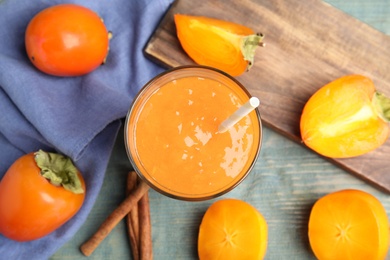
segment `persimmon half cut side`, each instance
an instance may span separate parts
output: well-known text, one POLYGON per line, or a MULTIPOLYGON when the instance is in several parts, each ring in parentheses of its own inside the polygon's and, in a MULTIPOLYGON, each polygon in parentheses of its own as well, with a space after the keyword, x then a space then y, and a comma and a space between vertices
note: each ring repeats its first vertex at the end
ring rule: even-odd
POLYGON ((245 26, 231 22, 202 16, 192 16, 179 14, 175 14, 174 17, 178 38, 182 47, 189 57, 198 64, 213 67, 221 70, 233 76, 238 76, 248 70, 253 64, 256 47, 265 45, 262 42, 263 34, 257 34, 251 29, 245 26))
POLYGON ((198 252, 200 260, 218 260, 263 259, 266 253, 268 234, 268 229, 266 221, 262 215, 251 205, 243 201, 235 199, 223 199, 213 203, 206 212, 202 220, 199 231, 198 244, 198 252))
POLYGON ((308 231, 309 239, 311 247, 317 259, 324 260, 335 260, 339 259, 346 260, 381 260, 385 259, 388 249, 389 243, 389 226, 387 214, 381 202, 372 195, 363 191, 351 189, 347 189, 328 194, 318 200, 314 205, 310 215, 308 231))
POLYGON ((387 140, 390 130, 388 123, 390 119, 390 99, 376 91, 373 81, 365 76, 359 75, 348 75, 331 82, 321 88, 311 96, 305 105, 301 116, 300 123, 301 136, 304 143, 309 147, 321 155, 332 158, 346 158, 359 156, 374 150, 383 144, 387 140))

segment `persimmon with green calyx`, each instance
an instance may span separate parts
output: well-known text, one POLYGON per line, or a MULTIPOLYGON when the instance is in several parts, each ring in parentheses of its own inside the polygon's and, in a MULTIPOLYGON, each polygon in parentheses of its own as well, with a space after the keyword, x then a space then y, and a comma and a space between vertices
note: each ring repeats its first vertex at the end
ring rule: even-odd
POLYGON ((68 157, 54 153, 49 153, 39 150, 38 152, 26 154, 22 156, 13 163, 2 178, 0 184, 0 233, 6 237, 18 241, 28 241, 42 238, 60 227, 77 213, 83 204, 85 196, 85 183, 81 174, 68 157))
POLYGON ((359 75, 347 75, 329 83, 321 88, 311 96, 305 105, 300 120, 300 128, 302 140, 306 145, 321 155, 332 158, 346 158, 359 156, 367 153, 379 147, 386 142, 389 135, 390 107, 390 99, 384 95, 376 91, 373 81, 365 76, 359 75))
POLYGON ((200 260, 232 260, 263 259, 266 253, 268 236, 268 227, 265 218, 253 206, 246 202, 236 199, 223 199, 213 203, 207 210, 202 220, 199 231, 198 242, 198 252, 200 260))
POLYGON ((189 57, 194 60, 196 64, 210 66, 219 69, 233 76, 238 76, 250 69, 254 61, 255 51, 258 46, 264 46, 262 33, 257 34, 251 29, 245 26, 231 22, 207 17, 175 14, 174 17, 178 38, 182 47, 189 57))
POLYGON ((314 254, 320 260, 382 260, 386 258, 389 245, 389 224, 387 215, 385 209, 379 200, 367 192, 354 189, 347 189, 328 194, 317 200, 312 209, 310 215, 308 227, 308 231, 309 241, 314 254))

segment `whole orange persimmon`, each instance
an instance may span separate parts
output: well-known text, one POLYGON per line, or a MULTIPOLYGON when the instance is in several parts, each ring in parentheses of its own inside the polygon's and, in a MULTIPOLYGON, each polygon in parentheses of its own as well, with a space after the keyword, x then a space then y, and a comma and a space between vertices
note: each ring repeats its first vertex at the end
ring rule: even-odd
POLYGON ((329 83, 318 90, 308 101, 304 107, 300 121, 301 136, 304 143, 313 150, 324 156, 332 158, 346 158, 362 155, 379 147, 386 141, 389 135, 390 107, 390 99, 376 91, 373 81, 365 76, 359 75, 347 75, 329 83))
POLYGON ((346 260, 381 260, 385 259, 388 251, 389 243, 389 224, 387 215, 385 209, 379 200, 372 195, 364 191, 353 189, 347 189, 330 193, 319 199, 314 205, 309 218, 308 231, 309 241, 314 254, 319 260, 330 259, 335 260, 339 259, 346 260))
POLYGON ((69 158, 59 154, 53 153, 48 153, 41 150, 36 152, 23 155, 12 164, 1 180, 0 185, 0 234, 13 240, 20 241, 28 241, 42 238, 57 229, 75 215, 79 210, 84 202, 85 194, 85 183, 83 177, 77 168, 73 164, 69 158))
POLYGON ((34 66, 44 73, 56 76, 80 76, 88 73, 99 67, 105 60, 108 54, 109 44, 109 34, 101 18, 92 10, 80 5, 72 4, 57 4, 49 7, 41 11, 34 16, 28 24, 25 34, 25 43, 27 55, 34 66))

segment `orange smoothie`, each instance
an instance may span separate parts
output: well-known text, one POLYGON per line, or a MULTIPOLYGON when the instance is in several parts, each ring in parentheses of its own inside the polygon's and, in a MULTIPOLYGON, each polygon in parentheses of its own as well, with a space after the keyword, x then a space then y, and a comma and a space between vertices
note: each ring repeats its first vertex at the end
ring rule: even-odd
POLYGON ((226 132, 218 134, 218 126, 228 117, 249 99, 248 95, 237 82, 231 80, 222 75, 215 76, 214 71, 203 73, 189 73, 160 82, 154 89, 141 93, 139 97, 145 96, 139 104, 134 104, 127 123, 127 134, 126 139, 129 155, 135 169, 147 183, 161 192, 172 197, 183 199, 198 199, 211 198, 222 194, 236 186, 245 176, 254 163, 259 151, 261 135, 261 126, 258 113, 254 110, 226 132))

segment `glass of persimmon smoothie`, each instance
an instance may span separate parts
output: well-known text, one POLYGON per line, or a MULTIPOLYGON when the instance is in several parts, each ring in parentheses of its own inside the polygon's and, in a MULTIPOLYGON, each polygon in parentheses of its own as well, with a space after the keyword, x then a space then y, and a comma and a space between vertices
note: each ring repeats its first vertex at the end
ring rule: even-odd
POLYGON ((218 70, 209 67, 199 66, 181 66, 167 71, 155 77, 144 86, 133 101, 127 116, 125 126, 125 145, 130 162, 141 179, 154 189, 165 195, 176 199, 187 200, 204 200, 217 197, 233 189, 244 179, 253 167, 260 152, 262 133, 262 128, 260 116, 257 108, 245 116, 225 132, 217 132, 220 124, 251 98, 249 92, 234 78, 218 70))

